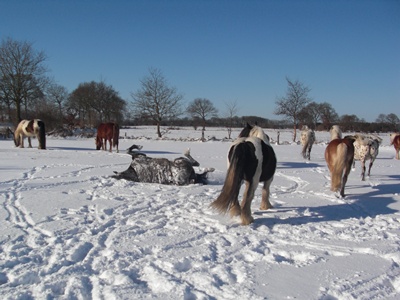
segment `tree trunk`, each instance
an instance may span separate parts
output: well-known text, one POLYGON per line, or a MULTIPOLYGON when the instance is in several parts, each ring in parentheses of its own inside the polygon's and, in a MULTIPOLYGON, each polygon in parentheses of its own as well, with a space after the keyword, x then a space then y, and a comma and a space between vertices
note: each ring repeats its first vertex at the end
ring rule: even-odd
POLYGON ((157 134, 160 139, 162 137, 160 127, 160 123, 157 123, 157 134))
POLYGON ((296 129, 296 124, 294 124, 294 128, 293 141, 294 143, 296 141, 297 131, 296 132, 297 127, 296 129))

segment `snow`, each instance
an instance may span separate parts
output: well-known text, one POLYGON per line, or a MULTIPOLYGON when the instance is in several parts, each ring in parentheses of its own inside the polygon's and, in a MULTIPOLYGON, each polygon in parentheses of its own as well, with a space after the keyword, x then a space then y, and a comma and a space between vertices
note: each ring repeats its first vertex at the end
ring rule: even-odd
MULTIPOLYGON (((389 144, 389 134, 382 134, 383 142, 369 177, 362 181, 359 161, 350 175, 346 189, 347 197, 337 199, 329 189, 329 173, 324 160, 324 151, 330 135, 326 132, 316 132, 317 143, 312 150, 310 163, 300 156, 301 146, 291 142, 291 131, 280 132, 281 145, 272 144, 278 158, 278 167, 271 188, 273 209, 260 212, 261 187, 257 191, 252 207, 255 223, 242 227, 239 220, 218 214, 208 206, 220 194, 226 171, 226 155, 230 142, 221 140, 228 135, 225 129, 207 129, 208 142, 198 142, 202 132, 189 128, 165 131, 165 139, 156 139, 155 127, 137 127, 121 130, 120 153, 94 150, 94 139, 47 137, 47 150, 15 148, 11 140, 0 140, 0 294, 2 299, 306 299, 400 299, 400 188, 399 161, 394 159, 395 151, 389 144), (213 167, 217 170, 209 175, 210 185, 171 186, 130 182, 111 178, 112 172, 126 170, 132 158, 123 151, 133 144, 140 144, 148 156, 177 158, 189 147, 193 157, 204 167, 213 167)), ((267 134, 275 141, 278 131, 266 130, 267 134)), ((238 136, 239 128, 231 135, 238 136)))

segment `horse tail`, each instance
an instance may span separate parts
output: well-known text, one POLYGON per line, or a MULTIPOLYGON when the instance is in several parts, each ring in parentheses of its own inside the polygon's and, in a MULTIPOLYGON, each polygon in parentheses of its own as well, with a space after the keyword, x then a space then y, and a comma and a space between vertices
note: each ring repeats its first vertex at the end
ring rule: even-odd
POLYGON ((340 143, 337 147, 336 158, 333 165, 332 172, 332 190, 334 191, 338 191, 341 189, 343 172, 346 166, 347 157, 347 153, 348 149, 346 144, 344 143, 340 143))
POLYGON ((39 144, 39 148, 42 149, 46 149, 46 141, 45 126, 44 122, 38 119, 37 124, 39 128, 38 136, 39 144))
POLYGON ((215 201, 211 205, 212 207, 221 213, 226 213, 231 207, 237 199, 240 191, 241 183, 243 179, 244 167, 244 163, 241 159, 245 153, 245 149, 242 147, 246 144, 240 143, 235 146, 230 162, 226 177, 221 193, 215 201))
POLYGON ((113 136, 112 141, 113 139, 113 145, 111 146, 116 147, 117 147, 118 150, 119 138, 119 125, 116 123, 114 123, 113 128, 113 136))

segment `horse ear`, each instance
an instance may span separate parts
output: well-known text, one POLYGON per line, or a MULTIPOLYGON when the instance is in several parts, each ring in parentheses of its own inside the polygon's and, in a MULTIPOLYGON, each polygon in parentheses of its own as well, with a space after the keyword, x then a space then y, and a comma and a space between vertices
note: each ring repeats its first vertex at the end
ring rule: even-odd
POLYGON ((246 126, 248 129, 252 129, 252 127, 247 121, 246 126))

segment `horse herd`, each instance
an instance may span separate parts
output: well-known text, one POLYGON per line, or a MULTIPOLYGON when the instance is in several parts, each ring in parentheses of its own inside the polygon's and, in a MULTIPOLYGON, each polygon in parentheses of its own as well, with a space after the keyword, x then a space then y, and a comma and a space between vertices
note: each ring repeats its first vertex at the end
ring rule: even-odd
MULTIPOLYGON (((231 217, 240 216, 242 225, 247 225, 253 222, 251 214, 251 203, 254 197, 255 191, 260 182, 263 183, 262 190, 261 210, 266 210, 273 207, 269 200, 270 190, 277 164, 276 154, 270 144, 269 138, 260 127, 247 124, 238 137, 232 144, 228 152, 228 167, 225 180, 220 195, 211 203, 211 207, 222 213, 229 213, 231 217), (245 187, 241 203, 239 203, 239 193, 243 182, 245 187)), ((331 176, 331 189, 337 197, 345 197, 345 187, 349 173, 356 160, 361 161, 361 179, 365 181, 366 161, 370 160, 368 172, 369 177, 373 163, 377 157, 382 139, 374 135, 355 134, 343 137, 339 126, 335 125, 330 129, 331 139, 325 150, 325 159, 331 176)), ((128 169, 122 172, 115 172, 114 178, 131 180, 139 182, 184 185, 194 183, 207 184, 207 174, 215 169, 209 168, 197 175, 193 168, 200 164, 191 157, 189 149, 183 156, 172 161, 161 158, 151 158, 140 152, 130 151, 132 161, 128 169)), ((28 137, 29 147, 32 147, 30 138, 36 136, 39 143, 39 149, 46 149, 45 123, 37 118, 32 120, 22 120, 18 125, 14 133, 15 146, 24 148, 24 137, 28 137)), ((98 126, 95 140, 96 150, 107 150, 107 142, 108 140, 110 153, 114 146, 118 153, 119 126, 115 123, 103 123, 98 126)), ((302 156, 306 159, 310 160, 312 146, 315 141, 315 132, 306 126, 301 131, 302 156)), ((396 159, 399 159, 400 145, 400 133, 391 133, 390 140, 396 151, 396 159)), ((134 145, 130 149, 139 149, 142 147, 134 145)))

